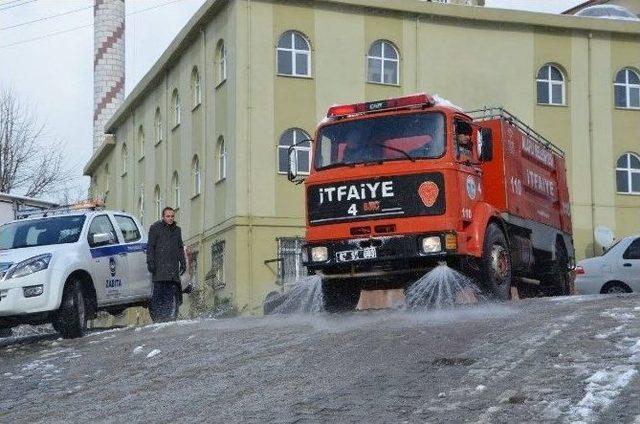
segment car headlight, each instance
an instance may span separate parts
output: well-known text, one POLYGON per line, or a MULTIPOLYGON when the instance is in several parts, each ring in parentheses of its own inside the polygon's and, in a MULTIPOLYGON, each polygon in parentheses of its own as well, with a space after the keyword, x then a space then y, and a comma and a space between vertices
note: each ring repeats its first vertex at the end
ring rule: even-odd
POLYGON ((7 272, 5 279, 17 278, 22 277, 47 269, 49 265, 52 255, 49 253, 46 254, 38 255, 18 263, 9 269, 7 272))
POLYGON ((439 236, 429 236, 431 237, 426 237, 422 239, 422 248, 423 252, 428 253, 434 253, 442 251, 441 240, 439 236))
POLYGON ((322 246, 317 246, 319 247, 315 247, 311 248, 311 257, 313 262, 323 262, 327 260, 328 258, 328 250, 326 247, 322 246))

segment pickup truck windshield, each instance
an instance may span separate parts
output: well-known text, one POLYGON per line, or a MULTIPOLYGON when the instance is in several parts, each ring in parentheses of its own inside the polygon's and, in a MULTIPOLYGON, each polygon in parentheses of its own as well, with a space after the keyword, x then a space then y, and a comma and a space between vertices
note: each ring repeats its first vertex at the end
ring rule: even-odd
POLYGON ((74 216, 52 217, 13 222, 0 226, 0 250, 39 246, 77 242, 81 233, 85 219, 85 215, 76 215, 74 216))
POLYGON ((421 113, 376 117, 335 123, 322 127, 318 134, 315 155, 315 166, 317 170, 329 167, 361 163, 380 162, 402 159, 409 160, 436 158, 442 156, 445 150, 444 118, 442 114, 433 112, 429 113, 421 113))

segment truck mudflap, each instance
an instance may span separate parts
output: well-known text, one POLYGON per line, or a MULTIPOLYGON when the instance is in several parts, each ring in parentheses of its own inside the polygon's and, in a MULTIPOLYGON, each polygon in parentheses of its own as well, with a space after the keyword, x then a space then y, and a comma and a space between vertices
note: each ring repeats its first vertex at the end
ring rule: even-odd
POLYGON ((417 234, 372 238, 333 241, 319 244, 309 244, 305 246, 304 263, 309 270, 327 279, 395 277, 404 274, 417 273, 433 267, 440 261, 457 256, 457 246, 454 232, 441 232, 415 235, 417 234), (312 249, 319 248, 326 248, 326 261, 313 261, 312 249), (426 252, 423 246, 425 242, 432 251, 426 252))

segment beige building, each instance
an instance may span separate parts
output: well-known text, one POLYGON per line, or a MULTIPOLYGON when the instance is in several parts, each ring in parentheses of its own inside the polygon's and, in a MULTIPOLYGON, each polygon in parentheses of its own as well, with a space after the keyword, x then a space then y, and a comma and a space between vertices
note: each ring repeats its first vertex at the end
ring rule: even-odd
MULTIPOLYGON (((196 252, 201 287, 195 303, 229 302, 245 313, 259 313, 266 294, 275 289, 281 262, 273 261, 281 251, 295 248, 295 238, 304 235, 304 188, 287 182, 284 161, 287 145, 311 135, 331 104, 387 98, 417 92, 437 93, 470 110, 488 105, 502 105, 568 152, 575 243, 578 257, 594 255, 593 228, 598 225, 609 225, 618 236, 640 232, 640 143, 640 23, 441 4, 409 0, 321 0, 298 2, 267 0, 210 0, 197 12, 106 125, 107 136, 84 170, 92 178, 92 192, 106 196, 107 206, 136 212, 148 227, 165 205, 176 206, 186 244, 196 252)), ((299 149, 300 167, 308 167, 309 149, 299 149)))

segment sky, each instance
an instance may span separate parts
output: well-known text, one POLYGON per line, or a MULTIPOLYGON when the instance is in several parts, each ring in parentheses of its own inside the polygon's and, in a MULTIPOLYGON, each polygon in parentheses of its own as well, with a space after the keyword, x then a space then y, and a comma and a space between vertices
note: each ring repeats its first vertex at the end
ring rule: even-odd
MULTIPOLYGON (((62 140, 65 145, 66 166, 73 171, 75 178, 67 187, 72 196, 83 196, 90 180, 82 175, 82 170, 92 154, 93 84, 92 68, 93 64, 93 0, 0 0, 0 87, 11 89, 21 102, 28 105, 47 129, 45 135, 48 141, 62 140)), ((175 36, 205 0, 126 0, 125 50, 126 56, 125 94, 129 93, 160 56, 175 36)), ((509 8, 551 13, 558 13, 581 2, 580 0, 486 0, 486 7, 509 8)))

